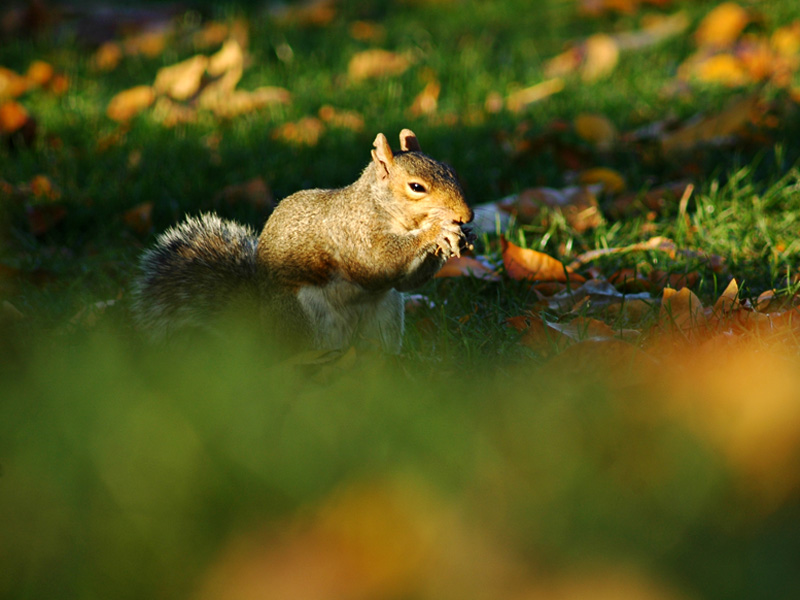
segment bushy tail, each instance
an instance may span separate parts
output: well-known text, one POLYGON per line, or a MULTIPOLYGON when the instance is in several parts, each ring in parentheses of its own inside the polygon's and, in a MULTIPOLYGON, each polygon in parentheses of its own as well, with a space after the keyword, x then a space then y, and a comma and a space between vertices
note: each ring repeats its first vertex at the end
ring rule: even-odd
POLYGON ((143 255, 140 262, 140 273, 136 281, 133 294, 133 311, 138 324, 154 339, 166 338, 176 331, 187 328, 208 328, 216 317, 230 310, 234 304, 243 300, 256 303, 258 294, 256 251, 257 237, 250 227, 221 219, 215 214, 205 214, 198 217, 190 217, 178 225, 169 229, 158 237, 155 246, 143 255))

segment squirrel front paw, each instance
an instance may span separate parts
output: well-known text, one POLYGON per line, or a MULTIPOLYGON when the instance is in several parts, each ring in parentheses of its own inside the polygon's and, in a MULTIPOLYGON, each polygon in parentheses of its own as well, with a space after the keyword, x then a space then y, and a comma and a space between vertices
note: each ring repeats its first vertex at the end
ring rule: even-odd
POLYGON ((442 231, 436 251, 437 256, 441 254, 445 259, 455 256, 460 256, 462 250, 471 249, 474 236, 469 229, 464 230, 458 223, 446 223, 441 226, 442 231))

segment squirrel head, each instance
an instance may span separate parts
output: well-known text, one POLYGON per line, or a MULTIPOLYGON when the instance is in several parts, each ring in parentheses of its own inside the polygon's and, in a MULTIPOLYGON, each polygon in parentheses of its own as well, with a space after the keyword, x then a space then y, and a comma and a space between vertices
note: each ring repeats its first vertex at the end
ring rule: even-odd
POLYGON ((400 133, 400 152, 393 153, 384 134, 379 133, 374 142, 374 148, 371 153, 377 185, 389 188, 393 199, 401 199, 403 203, 402 212, 416 215, 420 221, 432 213, 463 225, 472 220, 473 214, 466 202, 455 172, 450 166, 435 160, 422 153, 417 137, 410 129, 403 129, 400 133))

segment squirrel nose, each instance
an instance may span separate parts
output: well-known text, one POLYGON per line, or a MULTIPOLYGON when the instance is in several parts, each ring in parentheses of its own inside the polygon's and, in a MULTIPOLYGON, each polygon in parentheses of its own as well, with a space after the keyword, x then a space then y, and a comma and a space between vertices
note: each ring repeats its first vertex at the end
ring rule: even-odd
POLYGON ((465 216, 459 214, 459 218, 457 219, 457 223, 462 224, 468 223, 473 220, 474 214, 471 208, 465 205, 466 212, 465 210, 465 216))

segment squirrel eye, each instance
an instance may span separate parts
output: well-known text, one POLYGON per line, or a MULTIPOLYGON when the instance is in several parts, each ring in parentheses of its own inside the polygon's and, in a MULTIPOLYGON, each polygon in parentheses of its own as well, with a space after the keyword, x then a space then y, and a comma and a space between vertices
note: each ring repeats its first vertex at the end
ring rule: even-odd
POLYGON ((417 182, 409 182, 408 186, 413 192, 418 193, 424 193, 426 192, 426 188, 421 184, 417 182))

